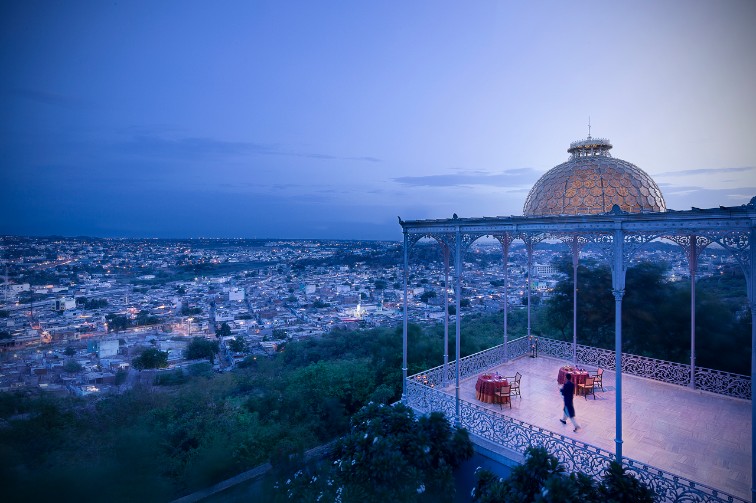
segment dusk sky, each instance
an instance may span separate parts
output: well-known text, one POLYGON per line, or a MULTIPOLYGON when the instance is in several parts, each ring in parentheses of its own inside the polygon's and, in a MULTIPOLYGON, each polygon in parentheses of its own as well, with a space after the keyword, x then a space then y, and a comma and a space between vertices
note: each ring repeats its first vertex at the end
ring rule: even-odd
POLYGON ((402 239, 397 215, 405 219, 521 215, 527 192, 543 173, 568 159, 568 143, 587 137, 589 115, 592 136, 611 139, 614 156, 636 164, 654 178, 672 210, 746 204, 756 192, 756 1, 677 0, 611 2, 419 1, 348 2, 322 1, 3 1, 0 7, 0 234, 123 237, 197 237, 402 239))

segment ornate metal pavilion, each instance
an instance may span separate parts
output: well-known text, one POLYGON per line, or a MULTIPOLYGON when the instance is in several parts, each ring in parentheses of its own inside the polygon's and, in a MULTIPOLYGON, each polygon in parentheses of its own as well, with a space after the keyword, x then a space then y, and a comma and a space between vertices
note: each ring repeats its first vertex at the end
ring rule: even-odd
MULTIPOLYGON (((756 196, 747 205, 680 211, 665 210, 664 200, 652 179, 632 164, 608 156, 611 145, 607 140, 589 138, 570 146, 571 159, 548 172, 532 189, 525 205, 525 216, 461 218, 455 214, 453 218, 426 220, 399 220, 404 238, 403 400, 407 400, 408 381, 407 370, 407 304, 410 249, 422 238, 431 238, 439 244, 444 258, 448 292, 450 261, 453 265, 456 313, 460 313, 463 255, 478 238, 492 237, 501 243, 504 257, 503 271, 504 281, 508 286, 508 258, 510 247, 517 239, 523 242, 528 254, 528 271, 532 266, 533 248, 543 241, 560 241, 569 245, 573 258, 573 270, 575 275, 581 249, 586 246, 597 248, 612 268, 611 294, 615 300, 616 441, 616 459, 622 459, 622 376, 627 364, 622 358, 622 309, 626 271, 636 252, 652 241, 666 239, 682 246, 690 267, 691 281, 694 285, 698 257, 706 246, 719 246, 730 252, 742 269, 746 280, 747 294, 752 320, 756 310, 756 248, 751 244, 756 242, 756 196)), ((443 378, 456 379, 456 403, 454 415, 458 423, 460 416, 459 389, 460 371, 460 319, 456 326, 456 361, 450 364, 445 353, 443 378)), ((695 344, 695 288, 691 288, 691 361, 686 379, 689 386, 696 387, 695 344)), ((756 410, 753 404, 751 387, 756 369, 756 324, 752 323, 751 376, 746 399, 751 399, 752 418, 756 410)), ((503 359, 508 360, 507 308, 505 292, 503 359)), ((578 362, 578 346, 573 325, 572 360, 578 362)), ((530 336, 530 302, 528 302, 528 336, 530 336)), ((448 308, 445 324, 448 332, 448 308)), ((752 423, 752 440, 756 438, 752 423)))

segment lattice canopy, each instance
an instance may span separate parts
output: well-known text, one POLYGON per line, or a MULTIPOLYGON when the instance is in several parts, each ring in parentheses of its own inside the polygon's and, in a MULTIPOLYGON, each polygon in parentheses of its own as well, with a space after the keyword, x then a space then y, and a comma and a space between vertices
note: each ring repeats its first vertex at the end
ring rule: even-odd
POLYGON ((661 212, 666 210, 665 201, 659 188, 649 175, 632 163, 612 157, 608 151, 613 147, 607 139, 589 138, 572 143, 568 151, 571 155, 570 160, 553 168, 541 177, 532 188, 526 200, 523 211, 525 216, 576 215, 598 214, 609 212, 615 204, 622 210, 630 213, 661 212))

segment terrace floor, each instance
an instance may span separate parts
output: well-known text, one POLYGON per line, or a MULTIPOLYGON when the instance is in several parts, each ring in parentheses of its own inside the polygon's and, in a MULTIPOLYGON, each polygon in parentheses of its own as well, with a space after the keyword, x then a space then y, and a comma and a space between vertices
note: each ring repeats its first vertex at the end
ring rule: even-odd
MULTIPOLYGON (((752 461, 751 424, 751 402, 717 395, 670 384, 623 374, 623 456, 631 458, 745 499, 751 500, 751 465, 752 461)), ((502 410, 498 404, 486 404, 475 399, 476 375, 460 382, 460 398, 523 421, 615 453, 615 404, 616 392, 614 372, 604 371, 604 391, 598 390, 595 398, 575 397, 576 418, 582 429, 575 434, 570 423, 565 426, 558 421, 562 416, 562 399, 557 382, 558 368, 569 362, 548 357, 522 357, 491 369, 505 376, 512 376, 518 371, 523 375, 521 382, 521 397, 513 397, 511 409, 505 404, 502 410)), ((443 390, 454 395, 454 382, 443 390)))

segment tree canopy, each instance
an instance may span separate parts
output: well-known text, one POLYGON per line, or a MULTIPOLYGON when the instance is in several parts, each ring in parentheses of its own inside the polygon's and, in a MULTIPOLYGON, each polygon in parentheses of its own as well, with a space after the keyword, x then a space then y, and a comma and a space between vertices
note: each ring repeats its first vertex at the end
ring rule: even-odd
POLYGON ((580 472, 567 474, 563 465, 543 447, 528 447, 524 463, 515 467, 507 479, 503 481, 489 470, 481 469, 476 471, 476 486, 473 493, 473 503, 558 503, 572 501, 578 501, 586 503, 654 503, 655 495, 653 491, 624 470, 621 464, 614 461, 609 463, 600 482, 580 472))
POLYGON ((203 359, 208 359, 212 364, 214 361, 214 357, 219 351, 219 345, 218 341, 212 341, 208 340, 203 337, 193 337, 191 342, 188 345, 184 353, 185 358, 190 360, 203 359))
POLYGON ((233 338, 228 341, 228 346, 231 351, 236 352, 242 352, 247 349, 247 345, 243 337, 238 336, 233 338))
POLYGON ((438 412, 416 419, 412 410, 401 403, 394 406, 371 403, 352 416, 350 432, 338 441, 331 463, 307 473, 299 471, 280 485, 284 494, 278 499, 285 501, 332 501, 380 503, 387 501, 400 502, 454 502, 453 469, 472 456, 473 449, 466 430, 453 428, 444 416, 438 412))
POLYGON ((223 322, 220 327, 216 330, 216 337, 221 338, 225 337, 229 337, 231 334, 231 329, 229 325, 225 322, 223 322))
POLYGON ((137 370, 167 368, 168 352, 161 351, 156 348, 147 348, 142 351, 140 355, 132 360, 132 364, 137 370))
MULTIPOLYGON (((667 263, 643 262, 628 268, 622 307, 623 352, 683 363, 690 362, 690 304, 690 281, 671 281, 666 279, 667 263)), ((750 349, 751 327, 750 310, 745 309, 745 280, 741 274, 732 276, 722 285, 722 277, 711 277, 698 280, 696 287, 696 365, 743 374, 750 374, 750 349)), ((577 343, 607 349, 614 349, 614 297, 611 293, 611 272, 608 266, 587 260, 578 267, 577 343)), ((559 281, 545 307, 544 325, 539 328, 545 335, 564 340, 572 340, 573 296, 572 265, 568 259, 563 258, 554 263, 565 275, 563 280, 559 281)))

